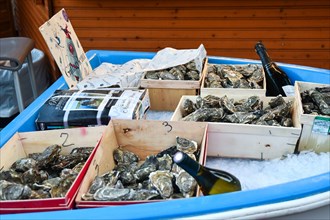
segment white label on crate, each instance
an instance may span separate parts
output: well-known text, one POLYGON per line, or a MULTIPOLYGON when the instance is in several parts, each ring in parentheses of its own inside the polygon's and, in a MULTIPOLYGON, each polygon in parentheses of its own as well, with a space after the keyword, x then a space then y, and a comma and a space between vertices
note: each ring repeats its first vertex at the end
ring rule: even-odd
POLYGON ((330 135, 330 118, 328 118, 320 116, 316 116, 314 120, 313 126, 312 128, 312 132, 324 135, 330 135))
POLYGON ((295 96, 295 92, 294 87, 293 85, 285 85, 287 86, 283 86, 282 88, 285 93, 287 97, 291 97, 295 96))

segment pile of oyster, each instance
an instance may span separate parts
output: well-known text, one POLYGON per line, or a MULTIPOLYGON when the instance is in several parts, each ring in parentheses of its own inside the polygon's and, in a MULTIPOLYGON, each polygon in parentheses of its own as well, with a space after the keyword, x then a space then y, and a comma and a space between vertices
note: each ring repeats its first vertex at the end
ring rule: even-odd
POLYGON ((199 96, 196 97, 196 102, 194 102, 190 99, 185 99, 182 104, 182 114, 183 118, 180 120, 187 121, 195 121, 218 122, 223 122, 249 124, 266 125, 292 127, 293 125, 291 113, 293 105, 293 101, 285 101, 283 97, 280 95, 270 100, 267 107, 263 108, 263 101, 257 96, 251 96, 248 98, 235 101, 234 99, 230 99, 226 96, 220 97, 212 95, 209 95, 203 98, 199 96))
POLYGON ((58 145, 51 145, 45 149, 42 153, 37 153, 29 154, 28 157, 23 158, 16 161, 12 164, 9 170, 1 171, 0 174, 0 200, 13 200, 36 199, 62 197, 64 197, 70 187, 80 171, 93 149, 93 147, 74 148, 69 155, 60 155, 62 147, 58 145))
POLYGON ((207 71, 207 75, 206 73, 204 87, 209 88, 237 88, 258 89, 262 89, 263 83, 264 78, 262 68, 260 65, 254 64, 238 65, 216 64, 208 64, 207 71))
POLYGON ((197 188, 197 183, 195 179, 173 162, 172 157, 178 150, 185 152, 195 161, 199 154, 199 149, 195 141, 187 139, 177 136, 175 145, 164 150, 156 155, 150 155, 142 162, 137 155, 132 152, 123 150, 119 148, 114 151, 114 158, 116 165, 113 170, 95 178, 86 194, 82 195, 82 200, 111 201, 125 201, 148 200, 193 197, 197 188))
POLYGON ((305 114, 322 115, 325 115, 330 116, 330 86, 326 87, 318 87, 301 92, 302 103, 303 109, 305 114))
POLYGON ((160 80, 158 79, 165 80, 193 80, 198 81, 200 78, 200 73, 196 68, 195 62, 193 60, 185 64, 161 70, 149 71, 148 70, 145 74, 145 78, 147 79, 160 80))

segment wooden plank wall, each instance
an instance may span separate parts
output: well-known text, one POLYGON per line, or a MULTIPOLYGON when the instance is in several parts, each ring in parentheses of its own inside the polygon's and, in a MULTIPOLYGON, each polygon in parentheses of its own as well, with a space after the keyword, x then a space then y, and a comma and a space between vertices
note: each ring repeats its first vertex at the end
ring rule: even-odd
POLYGON ((0 0, 0 36, 1 38, 6 37, 12 37, 17 35, 14 25, 14 20, 12 15, 12 11, 11 4, 10 0, 0 0))
POLYGON ((32 38, 35 42, 35 47, 43 51, 48 58, 50 62, 51 69, 51 73, 49 73, 51 76, 53 82, 61 75, 53 58, 49 50, 47 45, 39 31, 39 27, 47 21, 52 15, 52 2, 49 0, 44 0, 40 1, 36 0, 14 0, 13 2, 14 14, 18 29, 19 36, 23 36, 32 38))
POLYGON ((82 0, 53 0, 54 13, 65 7, 85 51, 93 49, 141 51, 157 51, 165 47, 171 47, 179 49, 190 48, 196 48, 202 43, 206 47, 208 55, 212 55, 259 59, 253 49, 255 44, 259 39, 264 42, 270 54, 275 61, 311 66, 330 69, 330 0, 273 0, 267 1, 251 0, 247 1, 241 0, 232 1, 194 0, 187 1, 173 0, 154 0, 150 1, 142 0, 126 0, 122 1, 108 0, 98 1, 82 0))

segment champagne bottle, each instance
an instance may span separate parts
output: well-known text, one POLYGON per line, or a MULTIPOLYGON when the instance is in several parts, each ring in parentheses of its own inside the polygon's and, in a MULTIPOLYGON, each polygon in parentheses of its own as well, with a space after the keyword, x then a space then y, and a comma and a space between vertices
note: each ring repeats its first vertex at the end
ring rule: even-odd
POLYGON ((283 96, 294 96, 294 88, 290 80, 285 72, 274 62, 272 60, 268 54, 266 49, 262 42, 258 42, 255 46, 255 50, 256 52, 259 56, 261 60, 263 68, 265 72, 266 82, 266 96, 276 96, 281 94, 283 96))
POLYGON ((224 171, 208 168, 200 164, 196 161, 191 158, 184 152, 178 151, 173 157, 173 161, 177 164, 193 177, 194 177, 201 189, 204 195, 208 195, 224 193, 236 191, 242 190, 241 189, 240 181, 236 177, 231 174, 224 171))

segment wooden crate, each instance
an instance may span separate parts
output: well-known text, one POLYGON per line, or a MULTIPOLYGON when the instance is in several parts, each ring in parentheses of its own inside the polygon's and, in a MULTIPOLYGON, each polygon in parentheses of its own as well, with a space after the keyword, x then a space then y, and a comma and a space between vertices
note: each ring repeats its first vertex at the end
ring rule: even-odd
POLYGON ((297 102, 298 119, 301 124, 302 128, 301 136, 299 142, 298 149, 299 151, 308 150, 312 150, 316 152, 330 152, 330 117, 323 115, 313 115, 304 113, 302 105, 301 92, 318 87, 326 87, 330 86, 329 84, 323 84, 306 82, 296 81, 295 84, 295 95, 297 102), (316 128, 321 124, 321 130, 316 128))
MULTIPOLYGON (((56 144, 62 146, 61 154, 69 154, 73 148, 80 147, 93 147, 97 146, 104 130, 106 126, 100 126, 98 127, 78 128, 54 130, 16 133, 0 150, 0 167, 4 170, 8 170, 13 163, 17 160, 25 157, 31 153, 36 153, 44 151, 48 146, 56 144)), ((76 179, 64 197, 44 199, 16 200, 9 200, 1 201, 0 206, 0 214, 9 213, 18 213, 39 211, 62 210, 73 208, 74 203, 74 199, 84 175, 85 174, 95 152, 95 149, 89 157, 81 171, 79 173, 76 179)))
POLYGON ((174 111, 180 100, 183 95, 199 95, 201 83, 206 70, 207 58, 204 63, 202 72, 200 78, 201 79, 197 81, 187 80, 159 80, 145 79, 145 76, 142 77, 140 86, 149 90, 150 108, 151 110, 170 111, 174 111))
POLYGON ((200 149, 200 158, 198 158, 199 163, 204 164, 206 157, 204 144, 206 131, 207 127, 207 123, 181 122, 168 122, 145 120, 138 120, 138 121, 114 119, 115 120, 111 120, 106 130, 89 168, 82 183, 81 187, 76 198, 76 204, 78 208, 91 207, 98 207, 112 205, 123 205, 141 203, 160 201, 162 200, 120 201, 85 201, 81 199, 82 195, 88 192, 90 185, 97 175, 101 175, 113 169, 115 165, 112 152, 120 146, 124 150, 130 151, 138 155, 141 161, 144 161, 147 156, 156 154, 163 150, 175 145, 177 136, 182 137, 196 141, 200 149))
MULTIPOLYGON (((266 92, 266 83, 265 74, 263 69, 261 65, 257 65, 260 66, 262 69, 263 75, 264 77, 262 89, 254 89, 234 88, 213 88, 205 87, 205 79, 208 73, 207 70, 207 68, 205 68, 206 70, 204 74, 203 75, 203 79, 201 85, 201 90, 200 92, 201 96, 214 95, 221 96, 225 94, 229 94, 233 96, 235 95, 237 96, 241 96, 242 94, 253 95, 261 96, 265 96, 266 92)), ((232 64, 230 65, 239 66, 246 65, 248 64, 232 64)), ((220 64, 210 64, 210 63, 207 65, 222 65, 220 64)))
MULTIPOLYGON (((294 127, 283 127, 259 125, 247 124, 226 123, 222 122, 208 122, 207 141, 206 147, 208 156, 216 156, 240 158, 265 159, 269 159, 278 158, 289 153, 293 153, 296 147, 297 142, 301 132, 301 128, 297 118, 297 113, 294 107, 292 115, 294 127)), ((195 102, 197 96, 183 96, 180 101, 180 102, 172 116, 171 121, 181 121, 183 112, 182 105, 185 99, 190 99, 195 102)), ((266 96, 260 98, 264 101, 264 107, 272 97, 264 97, 266 96)), ((241 95, 238 99, 248 98, 248 95, 241 95)), ((294 97, 289 97, 284 99, 294 101, 294 97)), ((226 95, 230 98, 238 98, 237 96, 226 95)))

